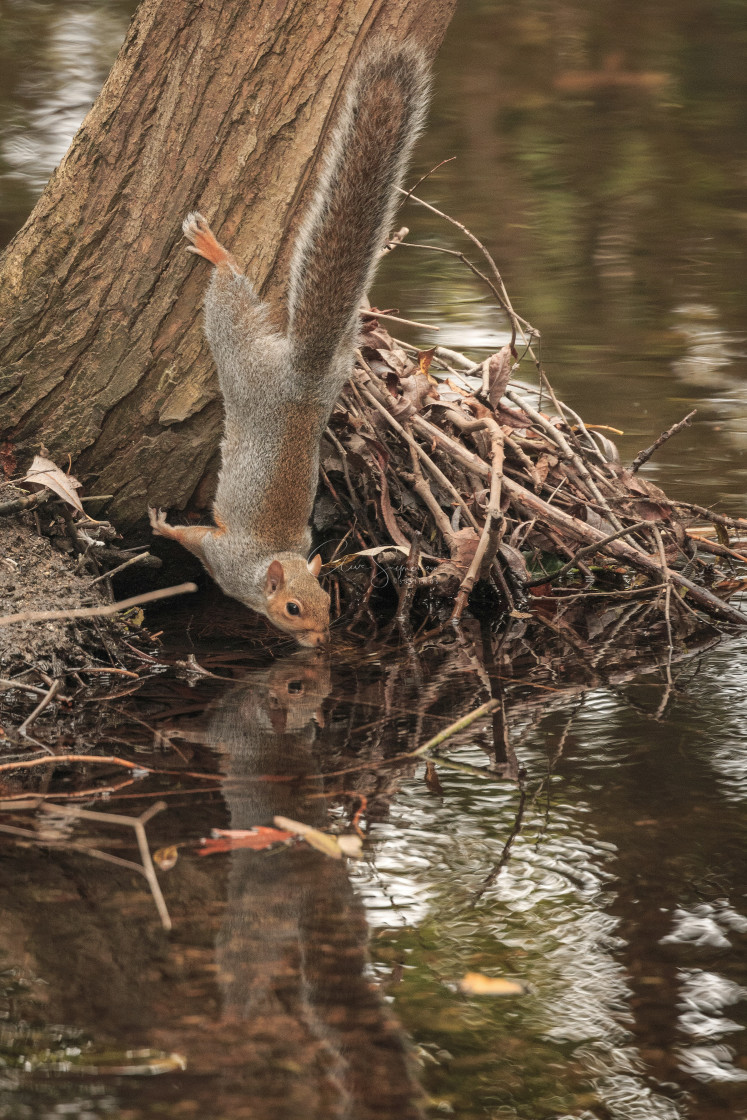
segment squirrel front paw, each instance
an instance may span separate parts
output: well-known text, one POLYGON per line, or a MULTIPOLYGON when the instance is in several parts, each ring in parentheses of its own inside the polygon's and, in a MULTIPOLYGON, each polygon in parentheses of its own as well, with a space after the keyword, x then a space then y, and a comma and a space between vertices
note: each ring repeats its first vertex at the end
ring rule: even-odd
POLYGON ((154 534, 164 536, 168 536, 171 534, 167 531, 171 528, 167 523, 167 516, 166 511, 152 507, 148 507, 149 521, 154 534))

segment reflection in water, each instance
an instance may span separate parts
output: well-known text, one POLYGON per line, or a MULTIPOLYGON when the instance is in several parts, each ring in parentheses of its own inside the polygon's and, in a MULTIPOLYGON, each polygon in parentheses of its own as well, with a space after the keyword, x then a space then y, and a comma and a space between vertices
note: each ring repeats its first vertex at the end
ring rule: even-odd
MULTIPOLYGON (((467 623, 458 637, 397 649, 337 650, 332 664, 308 651, 255 668, 240 668, 241 658, 197 650, 198 662, 237 681, 153 679, 140 696, 133 741, 145 762, 144 722, 190 773, 220 763, 222 796, 181 794, 148 828, 163 830, 155 843, 188 845, 162 882, 175 927, 170 940, 160 931, 150 898, 120 868, 89 864, 79 853, 41 855, 32 848, 0 865, 15 902, 0 913, 0 947, 16 988, 5 997, 5 1058, 26 1063, 0 1091, 8 1116, 55 1116, 53 1098, 82 1115, 276 1117, 416 1118, 427 1112, 413 1072, 411 1038, 434 1116, 456 1114, 463 1120, 732 1120, 747 1101, 747 939, 744 813, 723 783, 724 758, 713 759, 710 726, 719 707, 745 697, 744 643, 706 653, 699 675, 684 656, 673 663, 670 691, 655 646, 635 659, 648 675, 629 667, 621 633, 606 668, 584 659, 581 636, 540 641, 541 626, 516 619, 519 637, 507 661, 505 637, 467 623), (359 865, 334 861, 304 845, 207 857, 191 854, 191 843, 217 825, 241 828, 270 823, 277 813, 328 829, 366 800, 367 859, 359 865), (503 697, 502 717, 475 724, 429 763, 398 757, 492 693, 503 697), (467 971, 520 979, 528 994, 504 1001, 463 996, 456 984, 467 971), (54 1081, 63 1053, 77 1048, 97 1074, 100 1098, 74 1075, 54 1081), (105 1072, 126 1064, 122 1051, 145 1049, 162 1075, 145 1080, 105 1072)), ((142 778, 138 797, 162 796, 163 786, 142 778)), ((70 789, 63 771, 54 788, 70 789)))
MULTIPOLYGON (((272 1060, 279 1073, 302 1052, 311 1050, 302 1078, 281 1077, 275 1115, 314 1117, 420 1117, 413 1099, 417 1094, 400 1028, 365 975, 367 931, 362 906, 353 893, 345 864, 301 846, 264 859, 251 851, 235 851, 230 855, 227 907, 215 947, 222 999, 221 1022, 235 1022, 238 1034, 272 1038, 272 1060)), ((272 824, 275 815, 287 816, 319 828, 326 827, 327 809, 313 754, 322 702, 331 688, 327 658, 302 653, 253 675, 219 699, 207 727, 206 740, 223 755, 226 801, 233 830, 272 824)))
POLYGON ((675 308, 676 322, 674 330, 684 338, 687 351, 673 363, 673 370, 684 380, 707 385, 711 382, 716 389, 721 383, 722 371, 732 365, 738 354, 735 348, 744 345, 745 339, 728 335, 718 323, 718 311, 713 307, 692 304, 675 308))
POLYGON ((747 996, 747 990, 715 973, 701 970, 681 970, 679 977, 681 984, 681 996, 679 1022, 680 1029, 694 1038, 714 1038, 745 1028, 724 1016, 723 1008, 742 1002, 747 996))

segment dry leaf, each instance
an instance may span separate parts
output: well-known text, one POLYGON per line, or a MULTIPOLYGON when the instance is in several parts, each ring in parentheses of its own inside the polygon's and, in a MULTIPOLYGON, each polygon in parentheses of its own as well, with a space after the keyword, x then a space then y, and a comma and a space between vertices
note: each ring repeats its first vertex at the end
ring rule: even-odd
POLYGON ((34 459, 30 468, 22 481, 50 489, 67 504, 84 514, 83 507, 75 491, 82 486, 73 475, 67 475, 51 461, 38 454, 34 459))
POLYGON ((488 380, 488 398, 492 407, 497 407, 508 385, 511 372, 511 349, 509 345, 505 345, 501 350, 487 359, 483 364, 483 370, 487 370, 488 380))
POLYGON ((474 995, 498 997, 526 995, 527 990, 526 985, 519 981, 508 979, 504 977, 491 977, 475 972, 467 972, 458 985, 459 990, 466 995, 474 995))
POLYGON ((466 575, 474 557, 479 542, 480 536, 474 528, 467 527, 454 534, 454 549, 451 559, 454 565, 462 574, 466 575))
MULTIPOLYGON (((620 453, 615 443, 604 435, 595 427, 593 434, 605 459, 610 463, 620 463, 620 453)), ((614 431, 615 429, 609 429, 614 431)))
POLYGON ((520 581, 525 582, 530 578, 525 559, 521 552, 509 544, 501 543, 498 550, 510 569, 517 577, 520 581))
POLYGON ((153 862, 158 866, 160 870, 165 872, 171 870, 175 865, 178 859, 178 849, 176 845, 172 845, 158 850, 153 854, 153 862))
POLYGON ((440 782, 435 763, 430 759, 426 759, 425 784, 429 791, 440 796, 444 795, 444 790, 440 782))
POLYGON ((429 372, 432 359, 435 353, 436 348, 435 346, 430 349, 418 352, 417 359, 420 373, 426 376, 429 382, 433 385, 438 385, 437 381, 429 372))

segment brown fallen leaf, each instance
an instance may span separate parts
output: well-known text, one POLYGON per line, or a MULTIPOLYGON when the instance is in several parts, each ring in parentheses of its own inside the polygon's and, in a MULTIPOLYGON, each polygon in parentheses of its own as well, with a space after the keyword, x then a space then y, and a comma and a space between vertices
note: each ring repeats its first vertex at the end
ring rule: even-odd
POLYGON ((491 977, 475 972, 468 972, 459 982, 458 987, 462 994, 498 997, 526 995, 527 991, 526 985, 520 981, 510 979, 503 977, 491 977))
POLYGON ((444 790, 440 782, 435 763, 431 759, 426 759, 425 784, 429 791, 440 796, 444 795, 444 790))
POLYGON ((438 385, 437 380, 429 372, 432 359, 435 353, 436 347, 431 348, 417 353, 417 358, 419 370, 421 374, 426 376, 429 382, 433 385, 438 385))
POLYGON ((466 574, 474 557, 480 538, 476 530, 470 527, 466 527, 453 534, 454 547, 451 560, 462 576, 466 574))
POLYGON ((497 407, 508 385, 512 369, 512 360, 511 349, 509 345, 505 345, 501 350, 488 358, 483 364, 483 370, 487 372, 488 382, 488 398, 492 407, 497 407))
POLYGON ((51 461, 38 454, 34 459, 29 470, 22 481, 50 489, 67 504, 84 514, 83 507, 75 491, 82 486, 73 475, 67 475, 51 461))

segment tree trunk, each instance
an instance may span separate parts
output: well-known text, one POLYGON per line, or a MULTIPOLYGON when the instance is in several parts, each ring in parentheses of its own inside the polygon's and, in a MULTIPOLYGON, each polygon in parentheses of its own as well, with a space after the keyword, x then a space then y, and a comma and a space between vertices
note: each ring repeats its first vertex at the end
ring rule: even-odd
POLYGON ((223 413, 212 361, 203 338, 198 311, 208 275, 184 250, 180 221, 189 210, 200 210, 243 265, 265 298, 282 299, 293 232, 308 202, 318 159, 343 83, 364 41, 374 34, 416 38, 431 56, 440 43, 457 0, 221 0, 195 5, 194 0, 143 0, 108 80, 29 219, 0 260, 0 399, 3 463, 12 474, 43 446, 64 467, 71 461, 86 490, 113 494, 106 513, 119 525, 130 526, 144 518, 146 505, 203 508, 212 496, 223 413))

